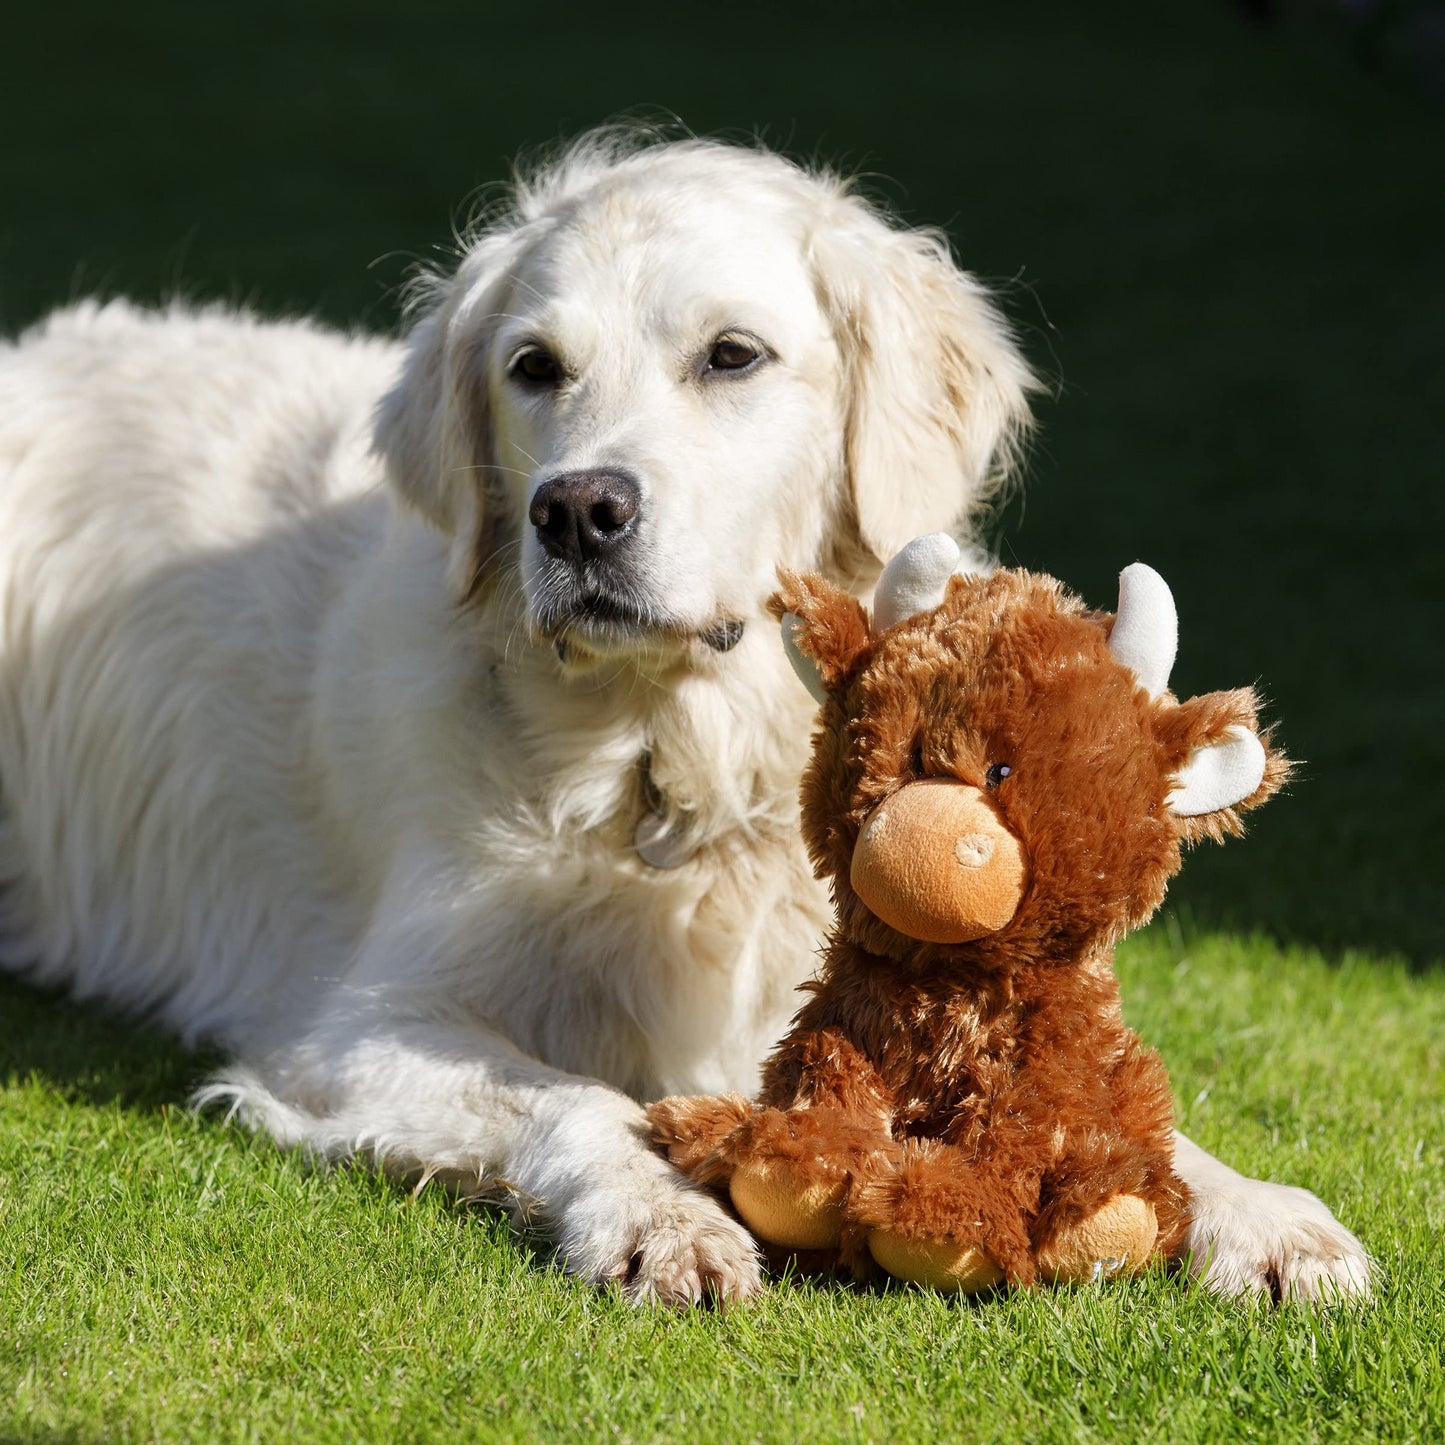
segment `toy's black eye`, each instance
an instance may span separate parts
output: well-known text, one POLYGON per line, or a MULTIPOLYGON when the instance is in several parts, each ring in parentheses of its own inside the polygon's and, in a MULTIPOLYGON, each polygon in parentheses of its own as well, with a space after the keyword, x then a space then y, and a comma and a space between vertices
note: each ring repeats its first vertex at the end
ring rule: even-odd
POLYGON ((1010 765, 1001 763, 995 763, 988 768, 985 775, 986 786, 991 789, 997 788, 1003 780, 1011 775, 1012 769, 1010 765))
POLYGON ((908 766, 909 771, 914 778, 922 778, 924 774, 924 767, 923 752, 921 744, 915 744, 909 755, 908 766))
POLYGON ((527 386, 539 389, 555 388, 563 378, 563 369, 557 358, 540 345, 532 345, 523 349, 514 359, 509 369, 509 374, 527 386))
POLYGON ((751 370, 763 360, 764 352, 760 345, 747 338, 735 335, 724 335, 715 342, 707 358, 704 370, 705 374, 724 372, 737 374, 751 370))

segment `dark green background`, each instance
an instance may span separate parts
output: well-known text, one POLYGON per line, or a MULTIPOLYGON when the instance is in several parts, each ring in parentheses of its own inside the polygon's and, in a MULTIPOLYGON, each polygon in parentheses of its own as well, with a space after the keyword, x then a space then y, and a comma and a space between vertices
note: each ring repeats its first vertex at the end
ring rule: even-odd
POLYGON ((476 189, 504 178, 512 155, 623 113, 674 114, 697 133, 750 137, 870 173, 872 188, 912 222, 946 224, 966 265, 995 282, 1053 388, 1023 493, 993 523, 1005 558, 1054 571, 1106 605, 1120 565, 1142 556, 1174 585, 1182 618, 1181 691, 1260 680, 1290 749, 1308 761, 1296 788, 1261 815, 1249 842, 1193 856, 1171 905, 1200 924, 1243 924, 1335 952, 1354 945, 1428 964, 1440 958, 1445 808, 1445 568, 1440 564, 1443 119, 1439 107, 1396 75, 1367 73, 1315 31, 1252 27, 1224 4, 825 5, 692 7, 141 3, 12 8, 0 31, 0 325, 12 331, 73 296, 101 293, 229 299, 269 311, 309 311, 346 325, 390 328, 407 262, 445 241, 476 189))

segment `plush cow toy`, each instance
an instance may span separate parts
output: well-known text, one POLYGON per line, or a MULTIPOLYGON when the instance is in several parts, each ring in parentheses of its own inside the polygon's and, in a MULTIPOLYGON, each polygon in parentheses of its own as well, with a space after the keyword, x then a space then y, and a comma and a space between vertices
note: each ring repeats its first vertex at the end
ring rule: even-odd
POLYGON ((1151 916, 1181 862, 1181 844, 1240 831, 1240 814, 1277 790, 1289 764, 1257 731, 1255 694, 1245 689, 1177 701, 1167 690, 1178 626, 1165 582, 1142 563, 1123 571, 1117 615, 1092 612, 1052 579, 1019 571, 955 577, 959 549, 944 533, 912 542, 883 573, 872 620, 854 597, 818 577, 785 574, 774 602, 789 653, 823 708, 802 795, 804 836, 818 875, 830 882, 837 918, 810 996, 768 1064, 756 1104, 737 1096, 667 1098, 649 1111, 657 1143, 695 1180, 727 1190, 740 1216, 766 1244, 788 1251, 820 1251, 862 1276, 876 1271, 967 1293, 1003 1282, 1090 1281, 1181 1250, 1188 1192, 1172 1170, 1171 1094, 1161 1061, 1123 1024, 1111 957, 1117 940, 1151 916))

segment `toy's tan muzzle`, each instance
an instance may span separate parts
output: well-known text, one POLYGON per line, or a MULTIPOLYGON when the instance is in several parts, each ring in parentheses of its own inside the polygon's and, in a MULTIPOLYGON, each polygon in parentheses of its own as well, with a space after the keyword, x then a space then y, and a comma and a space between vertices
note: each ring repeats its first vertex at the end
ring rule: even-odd
POLYGON ((1011 921, 1023 897, 1027 872, 1023 850, 979 788, 948 779, 925 779, 905 786, 873 810, 864 823, 851 863, 851 884, 861 900, 880 919, 899 932, 922 941, 945 944, 960 943, 990 935, 1011 921))

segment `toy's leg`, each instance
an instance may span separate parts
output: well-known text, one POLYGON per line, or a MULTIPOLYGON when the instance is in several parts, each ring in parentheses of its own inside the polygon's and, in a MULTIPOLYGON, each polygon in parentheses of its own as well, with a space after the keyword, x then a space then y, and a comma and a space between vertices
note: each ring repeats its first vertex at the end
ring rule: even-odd
POLYGON ((953 1146, 933 1140, 908 1140, 892 1166, 873 1170, 856 1188, 849 1202, 849 1215, 870 1228, 867 1245, 877 1263, 894 1276, 949 1291, 973 1293, 1005 1282, 1030 1283, 1033 1277, 1032 1255, 1016 1188, 993 1178, 993 1173, 953 1146))
POLYGON ((868 1237, 869 1252, 880 1268, 893 1277, 948 1292, 975 1294, 1003 1283, 1005 1274, 990 1255, 974 1243, 957 1239, 917 1240, 894 1231, 872 1230, 868 1237))
POLYGON ((1057 1155, 1042 1179, 1041 1206, 1032 1231, 1041 1276, 1065 1283, 1087 1283, 1114 1274, 1137 1272, 1153 1257, 1171 1257, 1179 1251, 1187 1224, 1187 1190, 1172 1170, 1172 1101, 1168 1078, 1159 1057, 1130 1035, 1107 1081, 1108 1107, 1092 1122, 1076 1117, 1057 1155))
POLYGON ((1088 1284, 1113 1275, 1138 1272, 1154 1254, 1159 1237, 1159 1221, 1148 1155, 1126 1139, 1102 1131, 1071 1141, 1043 1177, 1041 1191, 1042 1206, 1032 1230, 1039 1277, 1060 1284, 1088 1284))
POLYGON ((1060 1230, 1037 1255, 1038 1276, 1055 1284, 1085 1285, 1114 1275, 1137 1272, 1152 1256, 1158 1236, 1158 1221, 1154 1206, 1137 1194, 1123 1193, 1112 1195, 1094 1212, 1075 1225, 1060 1230))
POLYGON ((844 1244, 843 1202, 854 1176, 867 1161, 896 1147, 878 1124, 832 1107, 758 1108, 737 1095, 668 1098, 650 1106, 648 1113, 654 1139, 674 1164, 701 1184, 727 1188, 737 1213, 763 1242, 789 1250, 835 1250, 844 1244))
POLYGON ((739 1215, 762 1240, 794 1250, 837 1249, 845 1244, 844 1202, 855 1178, 869 1163, 895 1149, 891 1139, 872 1122, 861 1122, 843 1111, 824 1108, 779 1109, 769 1108, 755 1111, 718 1149, 731 1166, 730 1195, 739 1215))
POLYGON ((763 1241, 794 1251, 828 1250, 857 1273, 873 1272, 860 1232, 847 1227, 843 1206, 857 1176, 875 1161, 898 1151, 890 1133, 891 1095, 869 1058, 844 1031, 831 1027, 818 1028, 800 1022, 781 1044, 764 1071, 760 1105, 718 1151, 730 1162, 730 1193, 737 1212, 763 1241))
POLYGON ((751 1105, 740 1098, 668 1098, 649 1110, 655 1138, 676 1164, 701 1183, 727 1187, 737 1213, 763 1242, 790 1251, 829 1250, 859 1272, 872 1270, 859 1230, 847 1227, 843 1206, 855 1178, 868 1166, 898 1150, 889 1130, 889 1095, 866 1055, 843 1033, 833 1028, 816 1029, 798 1024, 765 1069, 761 1105, 751 1105))
POLYGON ((1158 1056, 1135 1041, 1135 1047, 1127 1051, 1114 1073, 1112 1086, 1115 1102, 1115 1128, 1137 1151, 1145 1172, 1144 1185, 1138 1192, 1154 1206, 1158 1224, 1158 1236, 1154 1246, 1155 1254, 1174 1261, 1184 1253, 1190 1221, 1190 1196, 1188 1187, 1174 1170, 1173 1102, 1168 1077, 1158 1056))

